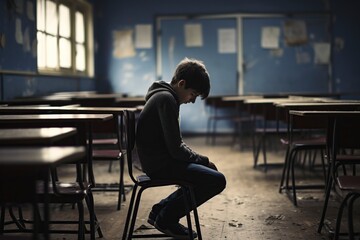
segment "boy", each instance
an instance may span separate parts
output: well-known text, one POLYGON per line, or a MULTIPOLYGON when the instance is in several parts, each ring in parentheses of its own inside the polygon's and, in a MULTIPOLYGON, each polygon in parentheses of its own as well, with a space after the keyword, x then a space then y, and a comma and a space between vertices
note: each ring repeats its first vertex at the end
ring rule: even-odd
MULTIPOLYGON (((181 104, 194 103, 199 95, 203 100, 208 96, 210 89, 210 84, 209 75, 203 63, 197 60, 185 58, 178 65, 170 84, 163 81, 155 82, 151 85, 146 96, 146 103, 138 119, 136 141, 137 149, 143 171, 152 179, 166 179, 181 180, 193 183, 197 207, 219 193, 226 187, 226 181, 224 175, 218 171, 215 165, 206 157, 195 152, 183 142, 179 125, 179 112, 181 104)), ((147 221, 160 231, 178 239, 188 239, 188 229, 179 223, 179 220, 186 215, 182 190, 178 189, 173 193, 153 206, 147 221)))

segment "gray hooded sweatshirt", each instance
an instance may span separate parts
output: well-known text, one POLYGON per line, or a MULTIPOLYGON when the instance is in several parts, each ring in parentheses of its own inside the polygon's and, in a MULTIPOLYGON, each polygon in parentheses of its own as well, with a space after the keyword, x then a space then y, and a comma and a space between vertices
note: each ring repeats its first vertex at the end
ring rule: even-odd
POLYGON ((183 142, 179 125, 179 116, 180 104, 176 93, 170 84, 163 81, 158 81, 151 85, 145 98, 146 102, 144 107, 138 119, 137 125, 136 142, 137 149, 141 165, 143 171, 150 176, 159 171, 166 170, 166 166, 177 161, 189 162, 207 165, 209 162, 208 158, 200 155, 192 150, 183 142))

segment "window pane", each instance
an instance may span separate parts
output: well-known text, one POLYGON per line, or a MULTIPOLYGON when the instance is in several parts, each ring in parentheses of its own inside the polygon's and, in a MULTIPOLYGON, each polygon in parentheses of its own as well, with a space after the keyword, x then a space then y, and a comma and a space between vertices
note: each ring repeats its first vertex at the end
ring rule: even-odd
POLYGON ((71 66, 71 44, 69 40, 67 39, 61 38, 59 42, 59 46, 61 50, 59 53, 60 57, 60 67, 65 68, 70 68, 71 66))
POLYGON ((45 6, 45 0, 37 0, 37 29, 43 31, 45 30, 45 9, 44 4, 45 6))
POLYGON ((46 47, 45 42, 45 34, 38 32, 37 35, 37 59, 38 67, 40 68, 44 68, 45 66, 46 57, 45 56, 46 50, 45 52, 46 47))
POLYGON ((56 5, 54 2, 50 1, 46 1, 46 32, 50 34, 56 35, 57 34, 58 22, 56 7, 56 5))
POLYGON ((49 36, 46 36, 46 66, 50 68, 56 68, 58 64, 58 52, 57 41, 56 37, 51 36, 47 35, 49 36))
POLYGON ((88 59, 88 49, 92 49, 92 41, 87 41, 87 28, 91 22, 87 23, 87 17, 92 18, 91 5, 88 1, 84 0, 31 0, 37 4, 37 23, 37 51, 38 53, 37 58, 38 68, 40 71, 57 73, 76 74, 86 73, 93 74, 93 58, 88 59), (89 64, 91 64, 90 72, 88 70, 89 64))
POLYGON ((76 35, 76 42, 79 43, 84 43, 85 39, 84 21, 84 17, 83 13, 77 11, 76 14, 76 31, 75 29, 76 35))
POLYGON ((84 71, 85 69, 86 64, 85 53, 85 49, 84 45, 80 44, 77 44, 76 49, 76 70, 80 71, 84 71))
POLYGON ((59 8, 59 24, 60 22, 59 29, 59 35, 65 37, 70 37, 70 10, 67 6, 63 5, 60 5, 59 8))

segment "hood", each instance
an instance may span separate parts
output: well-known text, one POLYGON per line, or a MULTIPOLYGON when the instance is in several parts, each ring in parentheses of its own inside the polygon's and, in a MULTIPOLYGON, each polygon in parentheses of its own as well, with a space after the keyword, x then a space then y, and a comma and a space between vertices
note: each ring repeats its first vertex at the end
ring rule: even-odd
POLYGON ((176 93, 173 89, 170 84, 164 81, 156 81, 150 86, 147 93, 145 97, 145 99, 147 102, 150 98, 152 96, 156 93, 164 91, 169 92, 173 95, 176 100, 178 101, 178 98, 176 93))

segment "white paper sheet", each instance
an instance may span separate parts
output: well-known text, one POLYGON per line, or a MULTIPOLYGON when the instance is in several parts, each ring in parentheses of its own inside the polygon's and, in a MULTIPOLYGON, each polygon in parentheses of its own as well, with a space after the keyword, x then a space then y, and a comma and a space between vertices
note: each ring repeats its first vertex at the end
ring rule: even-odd
POLYGON ((123 30, 119 31, 113 31, 113 56, 117 58, 123 58, 136 56, 135 55, 134 43, 133 38, 133 30, 123 30))
POLYGON ((185 46, 188 47, 201 47, 203 46, 202 31, 202 25, 200 24, 185 24, 184 28, 185 34, 185 46))
POLYGON ((317 64, 329 64, 330 60, 330 44, 325 42, 321 43, 314 43, 314 46, 313 44, 315 54, 314 55, 314 62, 317 64))
POLYGON ((152 25, 148 24, 139 24, 135 26, 135 47, 138 48, 143 48, 147 49, 152 48, 152 25))
POLYGON ((264 27, 262 28, 261 39, 261 46, 264 48, 271 49, 275 49, 279 48, 279 44, 280 28, 278 27, 264 27))
POLYGON ((236 33, 235 29, 231 28, 230 28, 219 29, 218 32, 218 49, 219 53, 236 53, 236 33))

